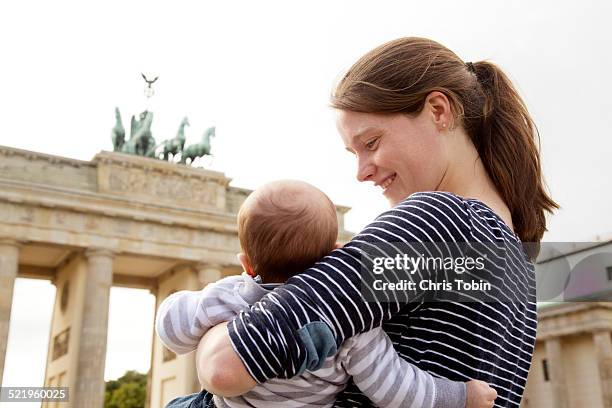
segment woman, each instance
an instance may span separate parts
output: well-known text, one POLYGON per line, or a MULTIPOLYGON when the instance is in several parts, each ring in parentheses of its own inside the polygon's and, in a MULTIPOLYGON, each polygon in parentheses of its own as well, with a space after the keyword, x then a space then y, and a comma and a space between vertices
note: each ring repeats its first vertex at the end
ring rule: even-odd
MULTIPOLYGON (((545 212, 558 207, 544 189, 533 121, 509 80, 498 67, 488 62, 466 63, 442 45, 423 38, 402 38, 377 47, 357 61, 335 89, 331 105, 339 111, 337 126, 347 149, 358 158, 358 181, 371 181, 380 186, 393 208, 380 216, 344 247, 336 250, 313 267, 299 275, 227 324, 219 325, 205 336, 198 352, 199 379, 211 393, 230 396, 244 393, 256 383, 275 377, 290 377, 314 368, 348 337, 382 325, 402 357, 435 375, 461 381, 476 378, 487 382, 499 392, 494 406, 519 407, 535 343, 536 323, 534 260, 537 255, 538 244, 545 230, 545 212), (421 291, 406 292, 407 303, 394 300, 366 302, 361 295, 361 258, 366 247, 387 242, 467 242, 498 244, 510 249, 503 263, 488 258, 485 268, 498 289, 492 298, 469 302, 424 302, 421 291)), ((355 390, 347 390, 337 406, 368 406, 355 390)), ((407 276, 418 283, 420 274, 407 276)))

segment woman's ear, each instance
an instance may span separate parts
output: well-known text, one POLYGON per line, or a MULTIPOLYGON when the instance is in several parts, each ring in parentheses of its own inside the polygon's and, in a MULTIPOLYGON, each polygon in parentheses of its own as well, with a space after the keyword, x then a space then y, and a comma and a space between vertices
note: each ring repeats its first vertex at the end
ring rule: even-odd
POLYGON ((450 102, 447 96, 443 93, 439 91, 433 91, 427 95, 424 107, 424 111, 428 113, 437 129, 440 131, 449 130, 453 127, 453 116, 450 102))

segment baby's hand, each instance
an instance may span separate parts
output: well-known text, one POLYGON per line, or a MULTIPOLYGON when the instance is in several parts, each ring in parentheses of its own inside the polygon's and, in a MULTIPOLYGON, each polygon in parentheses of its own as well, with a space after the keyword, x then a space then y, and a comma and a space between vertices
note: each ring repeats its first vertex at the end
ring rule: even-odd
POLYGON ((494 406, 494 401, 497 396, 497 392, 485 382, 477 380, 472 380, 466 383, 467 398, 466 399, 466 408, 490 408, 494 406))

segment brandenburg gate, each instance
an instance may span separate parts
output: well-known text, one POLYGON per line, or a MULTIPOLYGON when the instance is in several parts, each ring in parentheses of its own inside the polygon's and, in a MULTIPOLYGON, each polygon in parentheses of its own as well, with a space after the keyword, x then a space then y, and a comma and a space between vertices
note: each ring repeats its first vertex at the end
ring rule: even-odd
MULTIPOLYGON (((0 381, 3 373, 15 278, 49 279, 57 288, 52 318, 44 385, 69 387, 70 401, 57 406, 66 407, 102 407, 104 400, 104 379, 110 287, 148 288, 156 297, 156 304, 175 291, 184 289, 195 290, 224 276, 241 272, 235 255, 239 250, 236 222, 237 210, 250 191, 229 186, 230 180, 222 173, 144 157, 114 152, 100 152, 89 162, 0 146, 0 381)), ((150 328, 153 342, 148 388, 147 405, 153 408, 163 407, 172 398, 199 390, 193 355, 177 356, 162 346, 150 328)), ((350 235, 344 229, 343 217, 349 208, 337 206, 340 229, 339 241, 347 241, 350 235)))

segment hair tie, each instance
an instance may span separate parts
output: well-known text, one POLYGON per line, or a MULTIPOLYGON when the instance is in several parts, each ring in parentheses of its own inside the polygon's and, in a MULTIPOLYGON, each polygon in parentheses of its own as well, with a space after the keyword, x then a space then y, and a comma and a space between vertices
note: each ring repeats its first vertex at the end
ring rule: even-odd
POLYGON ((464 65, 466 65, 469 71, 475 74, 476 74, 476 71, 474 66, 472 62, 468 62, 464 65))

